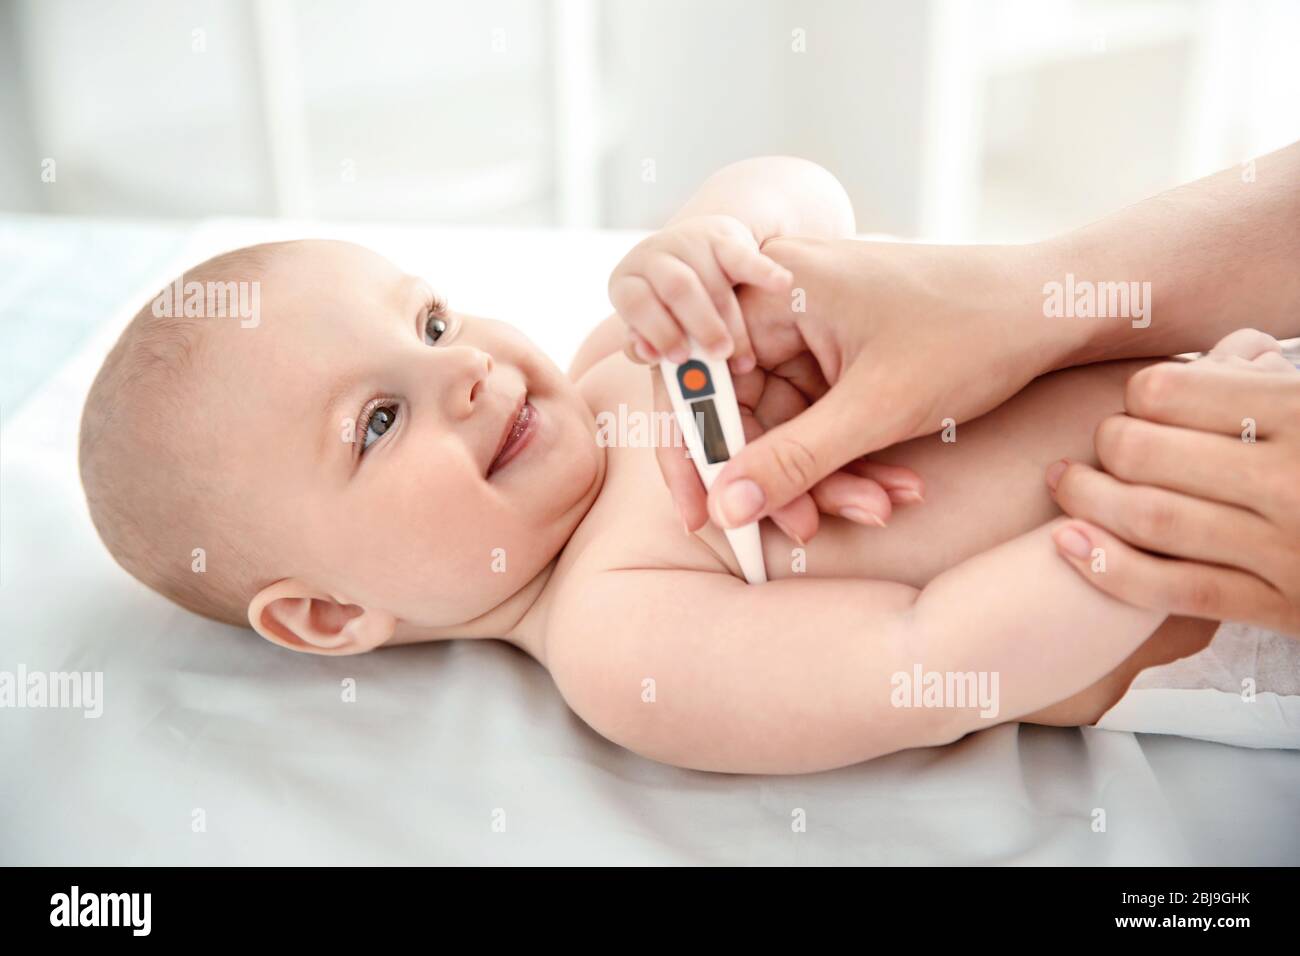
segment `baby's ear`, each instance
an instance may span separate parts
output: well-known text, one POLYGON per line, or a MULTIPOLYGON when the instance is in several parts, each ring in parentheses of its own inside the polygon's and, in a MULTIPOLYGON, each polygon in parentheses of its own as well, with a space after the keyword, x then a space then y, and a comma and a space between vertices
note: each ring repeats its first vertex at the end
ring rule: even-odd
POLYGON ((316 588, 296 578, 282 580, 262 589, 250 602, 248 611, 251 627, 267 640, 292 650, 334 656, 362 653, 383 645, 393 636, 397 620, 391 614, 340 602, 316 588))

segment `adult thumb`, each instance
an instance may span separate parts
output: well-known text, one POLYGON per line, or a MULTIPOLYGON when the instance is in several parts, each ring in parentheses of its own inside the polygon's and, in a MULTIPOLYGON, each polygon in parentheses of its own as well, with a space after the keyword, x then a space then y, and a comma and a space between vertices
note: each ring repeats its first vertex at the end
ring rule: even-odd
POLYGON ((731 528, 754 521, 785 505, 848 462, 888 442, 873 442, 876 437, 867 427, 865 403, 860 389, 846 376, 799 415, 771 429, 746 446, 724 467, 710 490, 708 504, 711 519, 720 527, 731 528))

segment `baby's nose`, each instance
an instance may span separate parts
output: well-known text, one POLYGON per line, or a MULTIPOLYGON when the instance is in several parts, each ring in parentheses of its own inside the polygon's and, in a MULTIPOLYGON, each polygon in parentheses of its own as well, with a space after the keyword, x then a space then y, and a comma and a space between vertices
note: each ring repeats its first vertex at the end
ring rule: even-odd
POLYGON ((482 395, 481 387, 493 370, 495 362, 487 352, 469 345, 446 350, 445 360, 454 366, 454 372, 446 377, 446 395, 455 414, 464 416, 472 411, 475 403, 482 395), (460 353, 453 356, 452 352, 460 353))

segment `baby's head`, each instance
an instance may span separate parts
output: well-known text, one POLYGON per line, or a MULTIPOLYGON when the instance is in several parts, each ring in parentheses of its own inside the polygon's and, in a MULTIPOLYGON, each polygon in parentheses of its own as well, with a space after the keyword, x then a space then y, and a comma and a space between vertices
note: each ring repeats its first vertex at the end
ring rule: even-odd
POLYGON ((429 285, 362 247, 340 242, 304 241, 249 247, 211 259, 184 275, 183 293, 236 288, 225 283, 257 283, 255 319, 214 315, 185 317, 181 302, 141 308, 107 357, 85 402, 80 443, 81 477, 96 530, 117 561, 140 581, 183 606, 213 619, 252 626, 266 638, 294 649, 334 654, 363 652, 383 644, 482 633, 558 554, 595 496, 604 470, 590 411, 562 371, 512 326, 447 309, 429 285))

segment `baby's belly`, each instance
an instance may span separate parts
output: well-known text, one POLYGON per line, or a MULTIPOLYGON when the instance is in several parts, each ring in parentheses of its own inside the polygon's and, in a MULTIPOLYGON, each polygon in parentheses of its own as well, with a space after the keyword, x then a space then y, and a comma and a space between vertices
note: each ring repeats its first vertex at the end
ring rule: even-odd
MULTIPOLYGON (((978 420, 958 426, 951 442, 936 434, 896 446, 871 457, 914 468, 925 480, 925 502, 896 508, 886 528, 866 527, 835 517, 823 516, 821 530, 814 540, 801 547, 766 520, 761 526, 765 560, 770 580, 803 575, 822 577, 860 577, 897 581, 920 588, 945 569, 1038 526, 1060 513, 1047 492, 1043 474, 1050 463, 1064 457, 1094 463, 1093 434, 1100 420, 1123 409, 1123 387, 1128 377, 1145 363, 1129 362, 1069 369, 1038 380, 1002 406, 978 420)), ((698 535, 737 576, 739 571, 724 535, 710 524, 698 535)))

